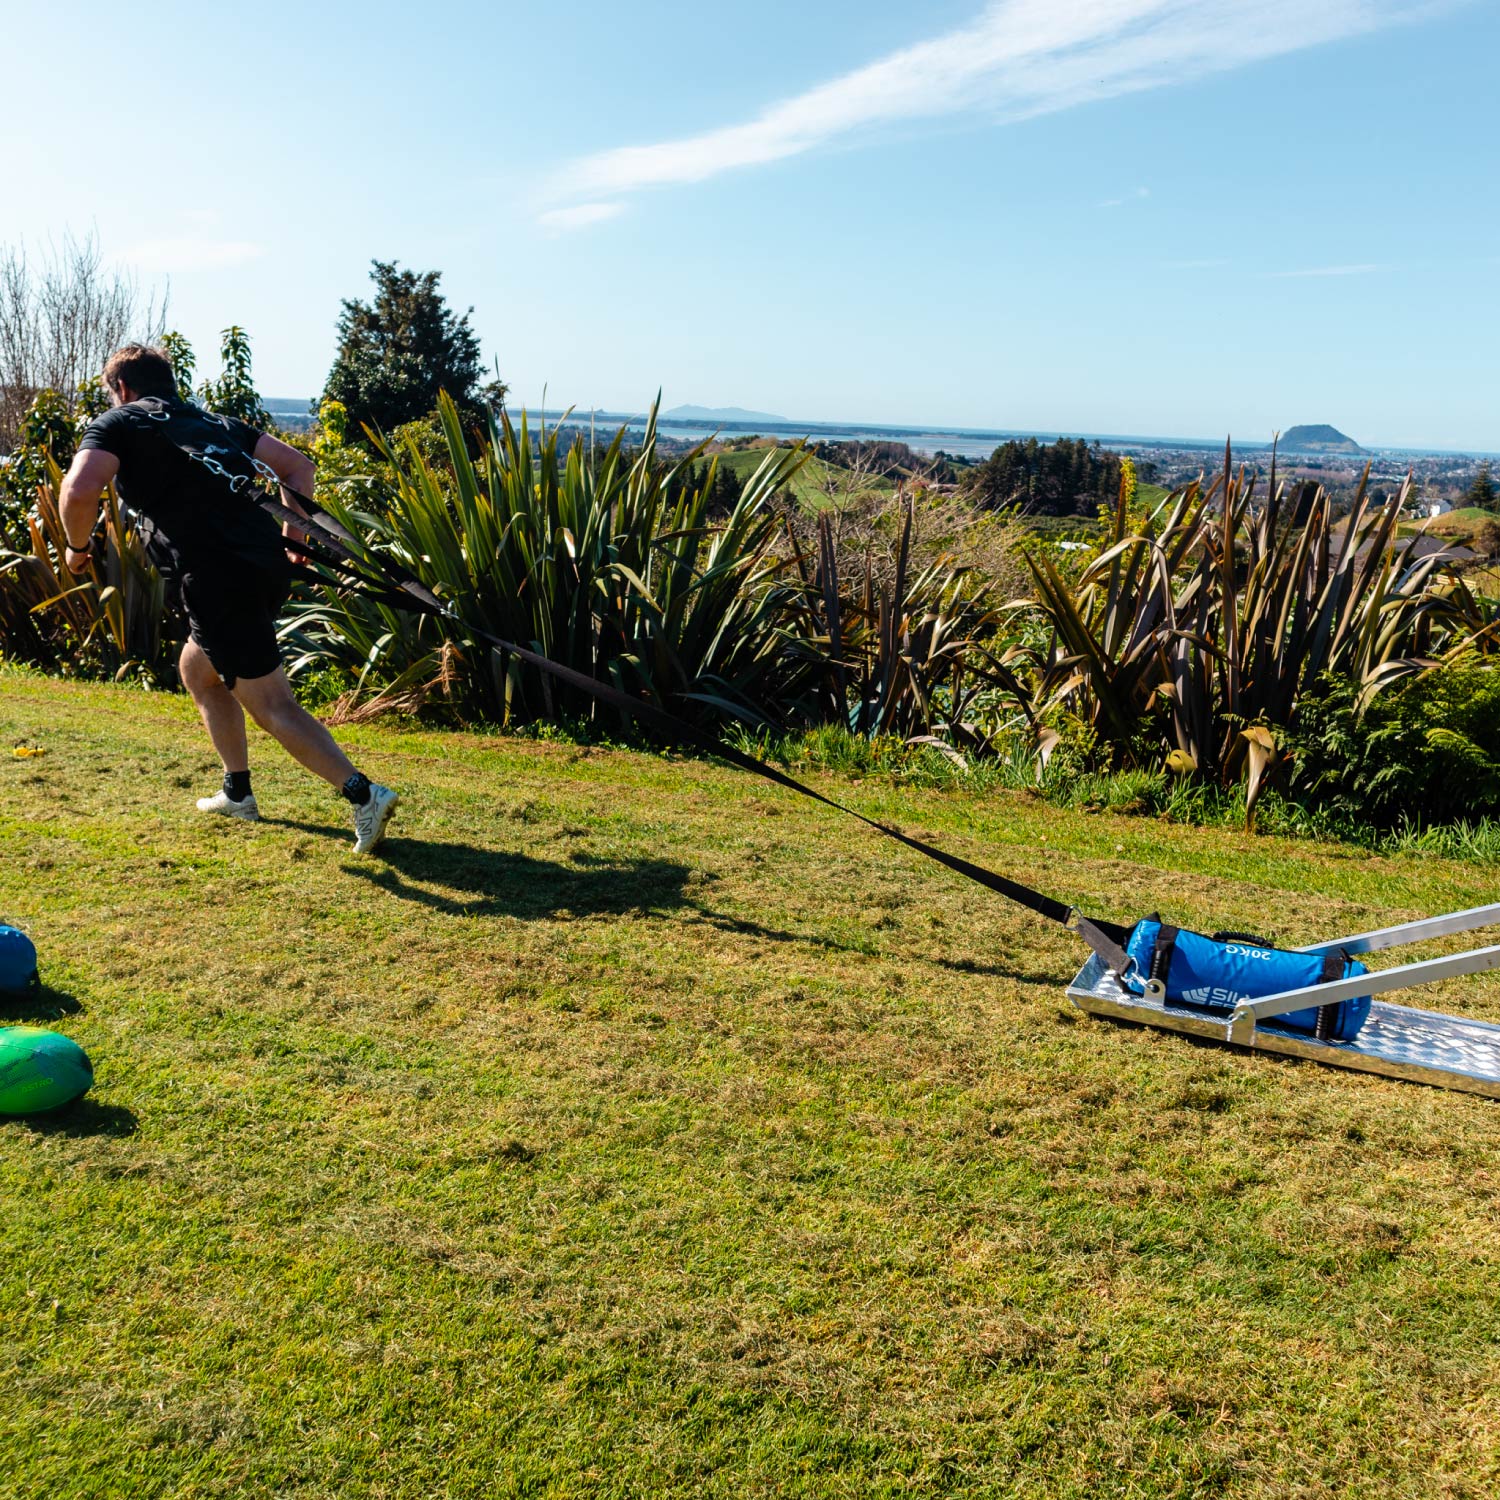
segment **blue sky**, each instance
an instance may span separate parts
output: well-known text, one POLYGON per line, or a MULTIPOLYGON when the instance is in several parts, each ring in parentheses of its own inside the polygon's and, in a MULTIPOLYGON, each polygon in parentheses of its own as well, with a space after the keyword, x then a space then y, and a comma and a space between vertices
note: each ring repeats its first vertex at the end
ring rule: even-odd
POLYGON ((0 244, 89 231, 148 285, 170 278, 172 319, 207 359, 224 324, 249 327, 261 389, 274 396, 314 394, 333 355, 339 299, 365 293, 372 256, 438 270, 521 401, 639 410, 661 385, 667 402, 751 406, 793 418, 1260 439, 1295 422, 1331 421, 1365 443, 1500 449, 1500 119, 1494 103, 1500 8, 1489 0, 955 0, 614 5, 312 4, 108 6, 79 0, 7 18, 9 116, 28 125, 0 157, 0 244))

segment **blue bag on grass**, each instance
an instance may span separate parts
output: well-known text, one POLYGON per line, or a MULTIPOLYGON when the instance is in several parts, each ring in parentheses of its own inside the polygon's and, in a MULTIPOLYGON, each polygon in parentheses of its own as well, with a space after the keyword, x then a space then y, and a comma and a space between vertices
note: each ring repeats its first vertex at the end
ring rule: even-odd
POLYGON ((35 987, 38 981, 36 949, 29 938, 18 929, 7 924, 0 924, 0 995, 19 995, 35 987))
MULTIPOLYGON (((1228 1014, 1244 1001, 1366 973, 1367 968, 1341 951, 1326 955, 1284 951, 1239 934, 1222 934, 1212 937, 1172 927, 1153 917, 1135 924, 1125 948, 1135 963, 1135 973, 1125 984, 1136 993, 1143 993, 1146 979, 1161 981, 1170 1004, 1228 1014)), ((1353 1040, 1370 1012, 1371 998, 1360 997, 1322 1006, 1315 1006, 1267 1019, 1263 1025, 1333 1041, 1353 1040)))

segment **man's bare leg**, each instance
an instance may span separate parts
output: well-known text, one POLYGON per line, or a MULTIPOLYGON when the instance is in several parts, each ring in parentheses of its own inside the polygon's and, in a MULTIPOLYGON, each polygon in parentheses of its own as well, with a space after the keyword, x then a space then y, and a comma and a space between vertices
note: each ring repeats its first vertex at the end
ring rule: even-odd
POLYGON ((267 733, 271 734, 297 761, 343 793, 351 804, 356 835, 354 853, 368 853, 382 842, 399 801, 398 793, 361 775, 324 726, 296 702, 282 669, 278 667, 274 672, 254 679, 239 679, 232 690, 241 705, 267 733))
POLYGON ((342 789, 356 771, 355 766, 338 746, 325 726, 298 704, 282 669, 278 667, 274 672, 257 678, 239 679, 231 690, 237 709, 242 707, 260 727, 273 737, 301 764, 336 788, 342 789))
POLYGON ((179 672, 184 685, 194 700, 206 729, 226 772, 246 772, 249 768, 245 715, 240 704, 223 682, 203 651, 195 642, 189 640, 184 646, 179 659, 179 672))

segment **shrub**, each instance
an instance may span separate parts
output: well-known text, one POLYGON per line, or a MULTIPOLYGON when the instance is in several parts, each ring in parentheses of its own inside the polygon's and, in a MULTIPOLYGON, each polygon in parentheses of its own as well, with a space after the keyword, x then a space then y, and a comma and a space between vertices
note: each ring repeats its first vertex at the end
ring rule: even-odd
POLYGON ((1255 508, 1256 480, 1234 473, 1227 450, 1224 470, 1205 491, 1197 483, 1171 496, 1150 516, 1134 515, 1124 480, 1102 551, 1074 579, 1044 552, 1028 553, 1048 639, 1030 651, 1038 720, 1064 707, 1095 727, 1117 770, 1156 761, 1224 787, 1245 780, 1247 816, 1284 761, 1284 742, 1305 697, 1328 676, 1347 684, 1362 704, 1466 641, 1488 639, 1482 608, 1440 557, 1412 558, 1396 543, 1396 522, 1409 499, 1408 486, 1375 506, 1362 482, 1348 522, 1336 525, 1330 496, 1320 489, 1293 525, 1272 473, 1269 496, 1255 508))
POLYGON ((1500 666, 1467 654, 1373 699, 1363 709, 1352 682, 1326 677, 1319 692, 1306 698, 1288 744, 1294 759, 1289 789, 1344 822, 1390 828, 1408 824, 1420 826, 1500 813, 1500 666))
POLYGON ((30 545, 29 518, 36 513, 39 488, 49 483, 53 465, 65 469, 71 462, 83 432, 93 418, 108 407, 109 399, 101 380, 96 378, 79 385, 71 403, 56 391, 47 388, 37 392, 21 419, 18 447, 0 460, 0 546, 24 550, 30 545))
POLYGON ((144 547, 111 487, 104 496, 103 555, 81 579, 68 572, 64 562, 65 538, 55 499, 60 473, 53 463, 28 522, 28 549, 0 552, 0 656, 60 673, 123 679, 136 676, 151 686, 175 684, 175 655, 182 634, 168 609, 164 581, 146 556, 144 547))

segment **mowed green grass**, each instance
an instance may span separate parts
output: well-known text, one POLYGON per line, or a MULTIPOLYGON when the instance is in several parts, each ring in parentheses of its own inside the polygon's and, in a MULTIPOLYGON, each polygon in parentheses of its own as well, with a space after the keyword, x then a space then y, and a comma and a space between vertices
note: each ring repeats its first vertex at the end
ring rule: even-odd
MULTIPOLYGON (((52 1119, 0 1122, 0 1370, 7 1496, 1492 1496, 1500 1485, 1500 1105, 1477 1098, 1227 1050, 1077 1015, 1061 993, 1082 955, 1074 940, 828 813, 726 768, 700 762, 468 735, 363 728, 347 734, 362 764, 406 797, 385 859, 353 859, 342 805, 257 740, 261 826, 201 819, 191 802, 217 779, 188 702, 119 688, 68 685, 0 672, 0 912, 36 935, 49 988, 34 1008, 88 1047, 98 1073, 90 1099, 52 1119), (22 737, 48 753, 11 760, 22 737)), ((863 808, 1113 917, 1160 908, 1182 922, 1257 928, 1298 940, 1494 899, 1493 870, 1058 811, 1014 793, 987 800, 822 781, 863 808)), ((1500 988, 1486 979, 1447 989, 1451 1006, 1500 1018, 1500 988)))

